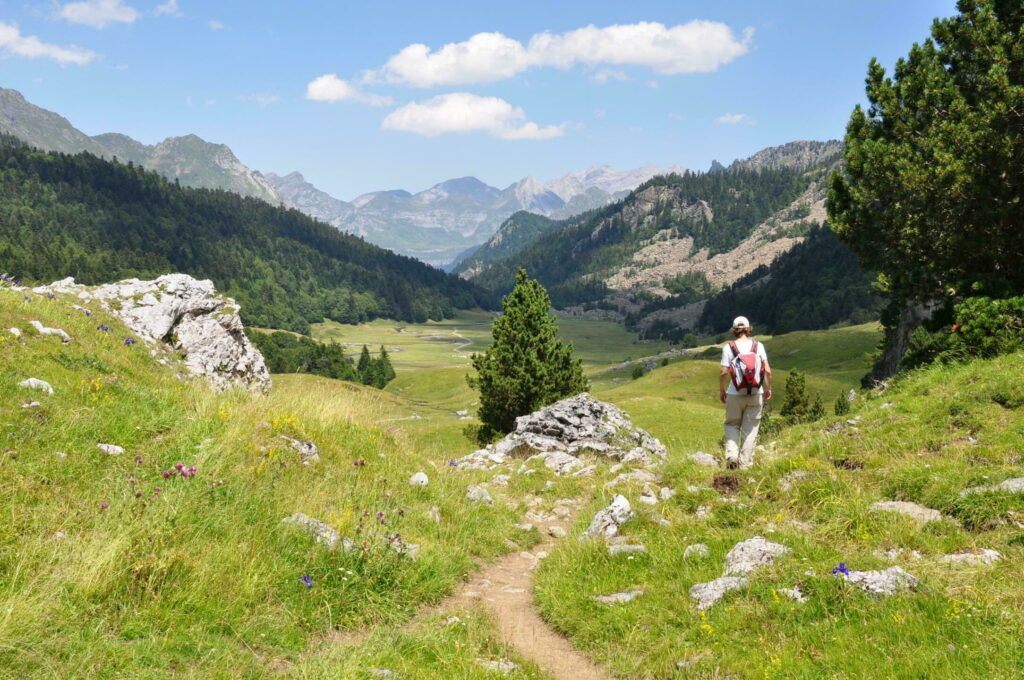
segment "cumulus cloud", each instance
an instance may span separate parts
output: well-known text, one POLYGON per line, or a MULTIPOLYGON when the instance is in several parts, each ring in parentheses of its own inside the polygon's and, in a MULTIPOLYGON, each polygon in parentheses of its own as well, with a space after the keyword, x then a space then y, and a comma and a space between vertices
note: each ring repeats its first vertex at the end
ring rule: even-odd
POLYGON ((16 25, 0 22, 0 54, 8 54, 28 58, 46 58, 57 62, 62 65, 85 65, 94 60, 97 56, 94 52, 74 46, 60 46, 44 42, 34 36, 22 35, 16 25))
POLYGON ((510 78, 530 68, 548 67, 566 69, 577 65, 596 66, 642 66, 663 74, 675 74, 713 71, 746 53, 752 39, 753 29, 747 28, 738 37, 727 24, 713 21, 694 20, 687 23, 668 27, 658 22, 643 22, 603 27, 590 26, 559 34, 545 32, 534 35, 526 44, 497 32, 479 33, 462 42, 447 44, 434 51, 424 44, 409 45, 393 56, 380 69, 364 74, 365 81, 398 83, 421 87, 483 83, 510 78))
POLYGON ((754 120, 745 114, 739 114, 726 113, 716 118, 715 122, 719 124, 737 125, 740 124, 753 124, 754 120))
POLYGON ((154 11, 154 16, 162 16, 181 17, 183 14, 179 7, 178 0, 168 0, 168 1, 157 6, 154 11))
POLYGON ((527 120, 524 110, 496 97, 486 97, 464 92, 458 92, 434 97, 422 102, 411 102, 390 113, 381 124, 383 129, 407 132, 432 137, 452 133, 484 133, 496 138, 508 140, 531 140, 548 139, 564 135, 565 124, 544 126, 527 120))
POLYGON ((306 98, 310 100, 328 102, 349 101, 366 104, 373 106, 385 106, 391 104, 393 100, 389 97, 363 92, 355 86, 332 73, 319 76, 307 85, 306 98))
POLYGON ((61 5, 56 13, 59 18, 75 23, 83 24, 94 28, 101 29, 112 23, 132 23, 139 18, 139 12, 121 0, 83 0, 76 2, 71 2, 61 5))
POLYGON ((599 84, 604 84, 613 81, 625 81, 630 80, 628 76, 623 70, 609 69, 600 69, 591 76, 592 81, 599 84))

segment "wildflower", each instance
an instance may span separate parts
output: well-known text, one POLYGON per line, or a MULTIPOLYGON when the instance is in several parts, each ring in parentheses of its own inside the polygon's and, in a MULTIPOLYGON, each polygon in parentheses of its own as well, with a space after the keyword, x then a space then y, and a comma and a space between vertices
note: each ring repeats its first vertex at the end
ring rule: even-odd
POLYGON ((173 473, 173 471, 171 470, 164 470, 162 473, 163 478, 166 479, 170 478, 170 477, 173 473))
POLYGON ((140 490, 139 490, 134 493, 136 498, 141 498, 143 494, 144 493, 140 490))
POLYGON ((110 504, 108 500, 105 499, 100 501, 99 506, 101 511, 108 509, 110 504))
POLYGON ((159 495, 162 491, 162 487, 156 486, 153 490, 153 494, 155 495, 159 495))
POLYGON ((124 341, 124 345, 127 346, 131 346, 136 344, 136 340, 135 339, 131 337, 127 337, 124 341))
POLYGON ((305 585, 307 589, 311 589, 313 587, 313 583, 312 578, 308 575, 303 575, 299 580, 305 585))
POLYGON ((134 462, 138 465, 143 463, 145 458, 141 455, 136 455, 134 459, 134 462))
POLYGON ((377 511, 376 513, 376 517, 378 521, 382 524, 386 523, 385 522, 385 515, 383 511, 377 511))
POLYGON ((181 472, 184 468, 184 464, 181 462, 177 462, 174 467, 177 471, 181 472))
POLYGON ((452 459, 448 461, 447 465, 450 467, 457 467, 459 462, 454 459, 452 459))
POLYGON ((366 465, 366 461, 365 460, 360 458, 361 459, 356 459, 352 464, 356 467, 362 467, 366 465))
POLYGON ((97 330, 104 332, 110 332, 110 327, 104 324, 102 324, 97 327, 97 330))
POLYGON ((137 483, 137 479, 136 479, 133 474, 131 477, 130 475, 128 480, 130 485, 135 487, 137 483))
POLYGON ((32 301, 31 297, 27 296, 23 296, 24 303, 25 302, 29 303, 32 301))
POLYGON ((45 295, 47 295, 47 298, 51 300, 56 299, 57 296, 53 293, 51 292, 49 292, 45 295))
POLYGON ((845 562, 840 562, 838 566, 837 566, 832 570, 832 574, 835 575, 841 574, 844 576, 849 576, 849 570, 845 562))

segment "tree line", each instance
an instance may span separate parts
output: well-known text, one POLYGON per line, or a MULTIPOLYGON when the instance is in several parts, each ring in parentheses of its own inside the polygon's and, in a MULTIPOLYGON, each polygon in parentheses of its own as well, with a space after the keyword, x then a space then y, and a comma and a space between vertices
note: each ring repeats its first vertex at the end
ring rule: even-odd
POLYGON ((269 370, 273 373, 306 373, 383 388, 396 376, 387 351, 382 345, 377 356, 372 356, 367 346, 363 345, 358 361, 354 361, 345 355, 343 346, 336 343, 322 343, 303 336, 281 331, 265 332, 247 328, 247 335, 263 356, 269 370))

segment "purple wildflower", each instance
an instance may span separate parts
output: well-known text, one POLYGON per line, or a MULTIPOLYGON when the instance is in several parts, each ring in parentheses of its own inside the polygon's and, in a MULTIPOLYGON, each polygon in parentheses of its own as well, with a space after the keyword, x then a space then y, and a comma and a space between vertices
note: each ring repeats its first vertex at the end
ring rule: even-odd
POLYGON ((356 467, 362 467, 366 465, 366 461, 365 460, 360 458, 361 459, 356 459, 352 464, 356 467))
POLYGON ((457 467, 459 462, 454 459, 452 459, 448 461, 447 465, 451 467, 457 467))
POLYGON ((838 566, 837 566, 832 570, 832 574, 835 575, 841 574, 845 576, 849 576, 849 570, 845 562, 840 562, 838 566))
POLYGON ((106 325, 102 324, 97 327, 97 330, 104 332, 110 332, 111 328, 106 325))
POLYGON ((136 340, 135 339, 131 337, 127 337, 124 341, 124 345, 127 346, 131 346, 136 344, 136 340))
POLYGON ((100 501, 99 506, 101 511, 108 509, 110 504, 108 500, 105 499, 100 501))
POLYGON ((181 471, 183 470, 185 466, 182 462, 179 462, 174 465, 174 469, 180 472, 181 471))
POLYGON ((162 473, 163 478, 166 479, 170 478, 170 477, 173 473, 173 471, 171 470, 164 470, 162 473))
POLYGON ((143 494, 144 493, 140 490, 139 490, 135 492, 135 497, 137 498, 141 498, 143 494))
POLYGON ((386 523, 385 522, 385 515, 383 511, 377 511, 376 513, 376 517, 378 521, 382 524, 386 523))
POLYGON ((308 575, 303 575, 299 580, 305 585, 307 589, 311 589, 313 587, 313 583, 312 578, 308 575))
POLYGON ((143 463, 145 458, 141 455, 136 455, 134 459, 134 462, 138 465, 143 463))
POLYGON ((162 492, 162 488, 158 486, 154 487, 153 492, 154 495, 158 495, 162 492))
POLYGON ((46 294, 48 299, 52 299, 50 300, 56 299, 57 296, 53 293, 51 292, 49 292, 46 294))

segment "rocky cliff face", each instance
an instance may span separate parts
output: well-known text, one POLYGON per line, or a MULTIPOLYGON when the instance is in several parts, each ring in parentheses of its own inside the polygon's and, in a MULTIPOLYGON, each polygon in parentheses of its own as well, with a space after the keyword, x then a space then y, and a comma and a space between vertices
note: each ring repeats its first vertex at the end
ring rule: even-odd
POLYGON ((241 387, 254 391, 267 392, 271 386, 271 379, 263 357, 247 338, 234 301, 217 293, 211 281, 195 279, 185 274, 170 274, 148 281, 131 279, 95 287, 86 287, 69 278, 33 290, 38 294, 73 295, 83 300, 97 300, 156 351, 170 349, 182 356, 187 373, 205 378, 218 390, 241 387))

